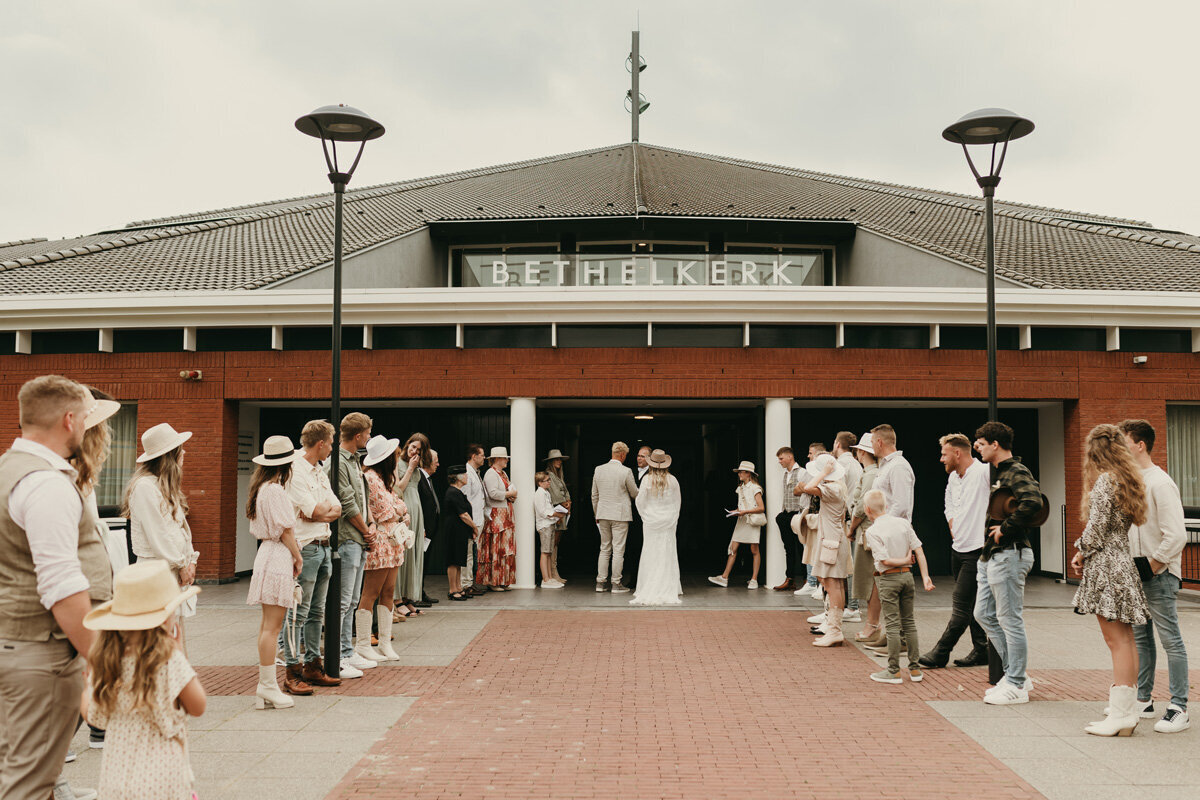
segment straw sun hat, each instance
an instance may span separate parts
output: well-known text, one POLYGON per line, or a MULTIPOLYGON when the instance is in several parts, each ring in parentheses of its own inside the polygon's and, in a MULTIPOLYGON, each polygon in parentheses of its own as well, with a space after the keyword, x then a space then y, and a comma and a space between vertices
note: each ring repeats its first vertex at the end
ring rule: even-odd
POLYGON ((508 459, 509 455, 506 447, 502 446, 496 446, 491 448, 488 458, 489 460, 497 458, 503 458, 508 459))
POLYGON ((150 428, 143 433, 141 440, 144 452, 136 459, 137 463, 144 463, 159 457, 179 447, 193 436, 191 432, 178 432, 168 423, 161 423, 150 428))
POLYGON ((113 599, 98 606, 84 617, 83 624, 88 630, 147 630, 163 625, 183 602, 199 593, 200 588, 192 585, 182 590, 165 561, 156 559, 131 564, 113 577, 113 599))
POLYGON ((275 466, 293 462, 299 455, 288 436, 276 435, 267 438, 263 446, 263 453, 251 459, 254 463, 264 466, 275 466))
POLYGON ((98 400, 93 397, 89 391, 85 388, 88 398, 88 411, 85 418, 85 429, 89 429, 97 425, 111 417, 120 409, 120 403, 112 400, 98 400))
POLYGON ((396 438, 389 439, 381 435, 376 435, 369 440, 366 447, 367 454, 363 461, 363 466, 371 466, 384 460, 390 455, 396 451, 400 444, 399 440, 396 438))
POLYGON ((824 481, 836 481, 844 479, 845 473, 845 469, 832 454, 826 452, 820 454, 812 461, 806 464, 804 468, 807 473, 812 476, 816 476, 820 475, 827 465, 832 462, 833 468, 832 472, 825 476, 824 481))
POLYGON ((753 462, 742 460, 738 467, 732 470, 735 472, 746 471, 757 477, 758 473, 756 471, 755 465, 753 462))
POLYGON ((669 467, 672 462, 672 458, 661 449, 654 449, 647 458, 648 466, 652 468, 665 469, 669 467))
POLYGON ((857 444, 853 446, 854 449, 858 449, 866 452, 873 456, 875 455, 873 443, 873 438, 871 432, 865 432, 862 436, 857 444))

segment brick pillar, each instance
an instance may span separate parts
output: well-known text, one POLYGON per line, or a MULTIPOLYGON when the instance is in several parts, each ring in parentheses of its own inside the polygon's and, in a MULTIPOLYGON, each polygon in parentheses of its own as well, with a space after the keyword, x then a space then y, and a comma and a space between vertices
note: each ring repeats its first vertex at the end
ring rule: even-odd
MULTIPOLYGON (((1154 462, 1165 470, 1167 466, 1166 425, 1166 402, 1162 400, 1151 400, 1136 398, 1107 398, 1103 399, 1084 399, 1066 403, 1064 420, 1068 558, 1074 555, 1076 541, 1082 533, 1085 523, 1081 515, 1087 512, 1082 505, 1083 481, 1082 463, 1085 453, 1087 436, 1094 426, 1104 423, 1117 424, 1128 418, 1146 419, 1156 430, 1156 441, 1152 456, 1154 462)), ((1070 578, 1079 577, 1071 573, 1070 578)))
POLYGON ((143 399, 138 402, 138 435, 156 424, 167 422, 180 431, 191 431, 194 436, 184 445, 183 486, 189 505, 189 520, 195 548, 200 554, 196 577, 207 580, 233 577, 235 570, 237 482, 237 403, 217 398, 203 399, 143 399))

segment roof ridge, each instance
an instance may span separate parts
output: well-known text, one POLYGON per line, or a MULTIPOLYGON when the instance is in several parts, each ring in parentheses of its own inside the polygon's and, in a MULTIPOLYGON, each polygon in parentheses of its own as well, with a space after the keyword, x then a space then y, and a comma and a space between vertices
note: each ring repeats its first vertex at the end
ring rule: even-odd
POLYGON ((30 238, 1 243, 0 244, 0 248, 45 242, 49 240, 45 237, 33 237, 35 238, 30 238))
MULTIPOLYGON (((418 188, 435 183, 443 183, 494 174, 530 166, 534 166, 620 148, 627 146, 623 144, 581 150, 500 164, 487 167, 479 167, 416 178, 364 186, 360 188, 348 190, 347 195, 355 195, 365 192, 387 189, 394 191, 404 191, 411 188, 418 188)), ((126 228, 176 221, 194 220, 198 222, 208 217, 231 212, 311 199, 332 197, 328 192, 228 207, 190 214, 175 215, 128 222, 126 228)))
MULTIPOLYGON (((654 145, 646 145, 658 149, 779 173, 801 175, 876 192, 975 211, 982 211, 982 206, 976 203, 920 194, 936 191, 917 187, 880 185, 866 180, 795 168, 714 155, 654 145)), ((1200 244, 1183 242, 1165 237, 1145 234, 1096 222, 1083 222, 1064 220, 1042 214, 1025 212, 1007 208, 995 208, 994 213, 1000 216, 1075 230, 1079 230, 1182 251, 1200 252, 1200 244)), ((1086 216, 1090 215, 1063 209, 1054 209, 1004 201, 1006 205, 1086 216)), ((1129 222, 1141 225, 1140 221, 1110 217, 1111 222, 1129 222)), ((944 194, 968 198, 968 196, 946 191, 944 194)), ((1146 222, 1145 227, 1158 231, 1146 222)))

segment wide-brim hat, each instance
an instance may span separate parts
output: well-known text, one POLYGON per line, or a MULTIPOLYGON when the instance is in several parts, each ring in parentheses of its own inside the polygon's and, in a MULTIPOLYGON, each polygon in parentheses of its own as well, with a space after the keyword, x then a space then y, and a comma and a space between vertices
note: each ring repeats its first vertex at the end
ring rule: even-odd
POLYGON ((875 455, 873 443, 873 438, 871 432, 867 432, 863 434, 858 443, 853 446, 853 449, 863 450, 873 456, 875 455))
POLYGON ((672 457, 660 449, 654 449, 647 458, 648 467, 653 468, 666 469, 672 464, 672 457))
POLYGON ((142 434, 141 441, 144 452, 136 459, 136 463, 143 463, 159 457, 179 447, 192 437, 192 432, 178 432, 168 423, 163 422, 150 428, 142 434))
POLYGON ((251 458, 254 463, 264 466, 275 466, 293 462, 298 456, 299 451, 295 449, 289 437, 281 435, 275 435, 270 437, 264 442, 262 454, 251 458))
POLYGON ((733 469, 734 472, 746 471, 756 476, 758 475, 753 462, 742 460, 737 468, 733 469))
POLYGON ((400 443, 398 438, 387 438, 381 435, 376 435, 369 440, 366 447, 367 454, 363 461, 363 466, 371 466, 384 460, 398 449, 400 443))
POLYGON ((113 599, 98 606, 84 617, 83 626, 90 630, 146 630, 161 626, 182 603, 200 592, 199 587, 193 586, 181 589, 166 561, 155 559, 131 564, 113 577, 113 599))
POLYGON ((508 459, 509 455, 506 447, 502 446, 496 446, 491 448, 488 458, 489 460, 497 458, 503 458, 508 459))
POLYGON ((559 449, 551 449, 548 454, 542 461, 550 461, 556 459, 569 460, 569 456, 564 455, 559 449))
POLYGON ((813 476, 817 476, 821 474, 826 464, 832 462, 834 469, 823 479, 826 481, 832 481, 843 480, 845 476, 845 468, 831 453, 821 453, 812 461, 806 464, 804 468, 806 472, 813 476))
POLYGON ((88 398, 88 410, 85 417, 85 430, 91 428, 112 417, 120 408, 120 403, 112 400, 95 399, 85 387, 88 398))

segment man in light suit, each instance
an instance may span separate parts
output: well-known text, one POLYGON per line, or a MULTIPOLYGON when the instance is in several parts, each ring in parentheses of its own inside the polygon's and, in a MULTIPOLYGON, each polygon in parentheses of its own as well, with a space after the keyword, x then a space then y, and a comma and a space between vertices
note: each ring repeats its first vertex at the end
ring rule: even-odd
POLYGON ((621 583, 628 526, 632 518, 631 500, 637 497, 638 490, 632 471, 623 463, 629 452, 629 446, 622 442, 614 442, 611 450, 612 460, 595 468, 592 484, 591 497, 594 513, 601 539, 596 587, 596 592, 603 592, 609 576, 610 559, 612 570, 611 592, 624 593, 630 590, 621 583))

